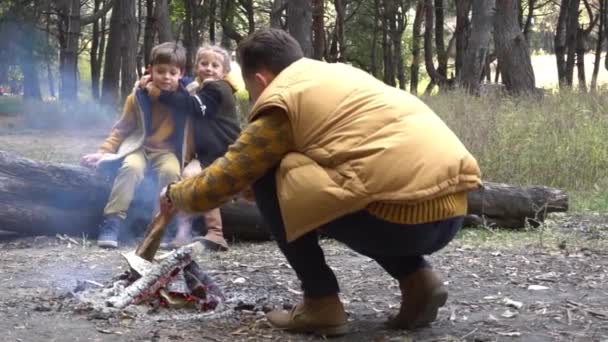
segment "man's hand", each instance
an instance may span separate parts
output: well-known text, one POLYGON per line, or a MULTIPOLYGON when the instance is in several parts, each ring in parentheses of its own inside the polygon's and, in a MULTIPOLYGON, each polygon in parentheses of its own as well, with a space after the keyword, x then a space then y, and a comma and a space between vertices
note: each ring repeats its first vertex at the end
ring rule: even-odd
POLYGON ((168 186, 162 189, 160 194, 159 201, 159 206, 160 214, 165 215, 173 215, 177 210, 170 201, 169 197, 167 195, 168 186))
POLYGON ((91 153, 93 154, 88 154, 82 157, 79 163, 83 166, 92 168, 96 168, 103 157, 104 153, 91 153))

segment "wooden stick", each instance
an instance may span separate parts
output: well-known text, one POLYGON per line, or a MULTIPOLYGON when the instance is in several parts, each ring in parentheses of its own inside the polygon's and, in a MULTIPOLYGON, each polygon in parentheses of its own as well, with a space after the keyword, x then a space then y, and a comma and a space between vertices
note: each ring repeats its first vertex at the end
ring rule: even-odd
POLYGON ((162 237, 167 226, 171 221, 174 215, 175 214, 165 215, 159 212, 156 215, 151 222, 148 227, 145 234, 144 239, 141 244, 137 247, 136 251, 136 255, 148 261, 152 261, 160 245, 162 237))

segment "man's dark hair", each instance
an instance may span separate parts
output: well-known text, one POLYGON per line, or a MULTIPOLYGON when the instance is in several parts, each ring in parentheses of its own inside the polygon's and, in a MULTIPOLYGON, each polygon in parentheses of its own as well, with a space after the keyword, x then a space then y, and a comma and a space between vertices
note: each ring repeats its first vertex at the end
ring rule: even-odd
POLYGON ((156 45, 152 48, 150 61, 151 65, 164 64, 168 64, 176 66, 183 70, 186 65, 186 50, 180 45, 174 42, 167 42, 156 45))
POLYGON ((249 76, 261 69, 266 69, 276 75, 294 62, 304 57, 302 49, 298 42, 290 35, 286 32, 282 30, 271 28, 266 28, 254 32, 239 43, 236 52, 238 62, 242 70, 243 75, 249 76))

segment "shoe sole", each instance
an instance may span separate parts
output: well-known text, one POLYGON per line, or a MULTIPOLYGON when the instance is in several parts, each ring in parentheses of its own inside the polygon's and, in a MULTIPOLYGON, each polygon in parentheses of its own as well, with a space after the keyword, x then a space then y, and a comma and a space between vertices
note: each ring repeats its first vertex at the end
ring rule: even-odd
POLYGON ((97 246, 101 248, 116 248, 118 247, 118 243, 116 241, 108 240, 98 240, 97 242, 97 246))
POLYGON ((350 328, 347 324, 343 324, 343 325, 327 327, 319 328, 305 328, 297 329, 299 328, 291 329, 283 329, 285 330, 296 333, 313 334, 319 336, 323 336, 332 337, 345 335, 350 332, 350 328))

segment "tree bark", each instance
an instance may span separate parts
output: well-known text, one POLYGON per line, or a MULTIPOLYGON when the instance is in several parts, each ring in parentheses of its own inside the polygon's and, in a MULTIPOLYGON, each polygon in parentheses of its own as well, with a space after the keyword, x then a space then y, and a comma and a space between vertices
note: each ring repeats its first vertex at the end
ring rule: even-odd
POLYGON ((410 82, 410 92, 415 95, 419 94, 418 93, 418 87, 420 67, 420 41, 422 36, 421 33, 421 27, 424 16, 424 0, 418 0, 416 8, 416 12, 413 25, 412 42, 412 60, 410 68, 411 77, 410 82))
POLYGON ((567 87, 566 74, 566 27, 568 19, 568 8, 570 0, 562 0, 560 5, 560 9, 557 22, 556 30, 554 38, 554 48, 556 59, 556 63, 558 75, 558 80, 560 88, 567 87))
POLYGON ((464 62, 464 54, 467 49, 467 45, 469 36, 470 23, 468 17, 471 10, 471 0, 456 0, 456 9, 457 13, 456 22, 456 46, 455 69, 455 73, 457 78, 459 76, 464 62))
MULTIPOLYGON (((101 28, 99 21, 94 21, 92 29, 92 34, 90 54, 91 84, 92 82, 92 95, 94 99, 99 99, 100 95, 99 87, 101 72, 101 60, 99 57, 101 56, 100 51, 102 48, 100 43, 102 38, 105 34, 104 31, 105 27, 104 23, 106 23, 102 16, 102 21, 101 28)), ((98 11, 103 4, 104 0, 94 0, 94 12, 98 11)))
POLYGON ((573 84, 574 70, 576 58, 576 52, 579 29, 579 22, 578 20, 579 14, 578 10, 580 6, 580 0, 569 0, 566 27, 566 36, 567 56, 565 70, 566 86, 572 87, 573 84))
POLYGON ((382 26, 383 38, 382 44, 383 48, 383 68, 384 72, 383 76, 383 80, 385 84, 392 86, 396 86, 395 68, 393 56, 394 45, 391 37, 392 33, 395 29, 395 24, 394 19, 396 8, 395 0, 382 0, 382 14, 383 22, 382 26))
POLYGON ((102 84, 102 103, 112 107, 116 106, 118 98, 121 64, 121 49, 123 36, 121 31, 121 27, 123 12, 119 11, 117 6, 112 12, 110 22, 110 27, 107 46, 104 61, 104 66, 102 84))
MULTIPOLYGON (((395 19, 396 25, 395 24, 396 31, 392 34, 393 41, 394 65, 395 63, 397 80, 399 84, 399 88, 405 90, 406 88, 406 80, 402 41, 404 32, 407 25, 407 18, 406 13, 409 9, 408 1, 400 1, 396 13, 395 19)), ((446 67, 447 65, 447 59, 446 61, 446 67)))
POLYGON ((79 37, 81 28, 80 15, 80 0, 70 0, 65 2, 61 10, 65 39, 64 41, 65 45, 61 47, 60 56, 60 100, 69 102, 77 100, 78 84, 78 53, 79 37))
POLYGON ((481 78, 483 71, 486 66, 486 59, 490 50, 490 42, 492 33, 495 7, 495 0, 473 0, 473 8, 471 29, 471 33, 465 56, 463 65, 458 77, 459 81, 459 85, 466 89, 470 94, 478 94, 481 78))
POLYGON ((121 97, 123 101, 129 93, 130 94, 137 79, 136 68, 137 70, 137 22, 135 12, 135 0, 121 0, 119 7, 123 13, 121 28, 123 37, 122 41, 121 72, 121 97))
POLYGON ((312 8, 309 0, 290 0, 287 6, 287 23, 288 31, 299 43, 306 57, 311 57, 313 53, 312 44, 312 8))
POLYGON ((159 40, 160 43, 171 41, 173 40, 172 26, 170 17, 169 12, 168 4, 168 0, 156 0, 155 13, 155 22, 159 40))
POLYGON ((507 91, 514 95, 523 94, 536 94, 535 82, 535 78, 531 63, 529 48, 521 30, 517 19, 519 3, 515 0, 502 0, 496 2, 496 13, 494 23, 494 38, 496 47, 498 62, 501 68, 502 79, 507 91))
POLYGON ((215 44, 216 40, 216 26, 217 4, 217 0, 209 0, 211 1, 207 1, 203 4, 208 6, 208 14, 207 14, 209 26, 209 41, 213 44, 215 44))
MULTIPOLYGON (((73 165, 38 162, 0 151, 0 225, 3 230, 32 235, 70 234, 80 236, 84 233, 94 237, 97 233, 97 228, 112 185, 112 179, 89 169, 73 165)), ((506 228, 522 228, 529 224, 534 226, 543 221, 547 213, 568 211, 568 197, 562 190, 544 187, 522 187, 506 184, 485 182, 483 189, 468 194, 468 221, 475 224, 483 223, 506 228)), ((225 235, 229 238, 252 240, 269 240, 269 234, 256 206, 250 202, 238 201, 221 206, 225 235)), ((152 208, 159 195, 151 177, 144 179, 129 210, 127 222, 133 229, 143 231, 151 219, 152 208)))
POLYGON ((270 18, 270 24, 272 28, 282 29, 283 27, 282 19, 284 11, 285 11, 287 4, 286 0, 273 0, 271 9, 270 18))
POLYGON ((433 0, 425 0, 425 22, 424 45, 424 55, 426 71, 431 79, 431 81, 425 92, 425 93, 429 94, 435 85, 439 85, 440 88, 448 84, 448 79, 438 72, 434 64, 433 57, 433 35, 434 15, 433 0))
POLYGON ((435 47, 438 63, 437 72, 447 79, 447 73, 448 55, 445 47, 444 34, 444 0, 434 0, 435 18, 435 47))
POLYGON ((154 45, 155 29, 156 23, 156 19, 154 15, 154 0, 146 0, 146 19, 144 31, 143 51, 144 63, 147 68, 150 64, 150 56, 151 50, 154 45))
POLYGON ((598 17, 599 15, 598 33, 595 51, 594 65, 590 87, 592 91, 597 91, 597 82, 601 61, 601 52, 602 54, 605 38, 605 31, 606 27, 605 14, 606 10, 607 0, 600 0, 599 3, 598 17))
POLYGON ((324 18, 325 14, 324 5, 324 0, 313 0, 312 3, 313 9, 312 22, 313 44, 313 58, 321 61, 325 53, 325 35, 324 18))
POLYGON ((531 29, 534 16, 534 12, 536 3, 536 0, 528 0, 528 12, 527 17, 525 23, 523 27, 523 33, 527 42, 528 42, 529 45, 529 39, 530 31, 531 29))

